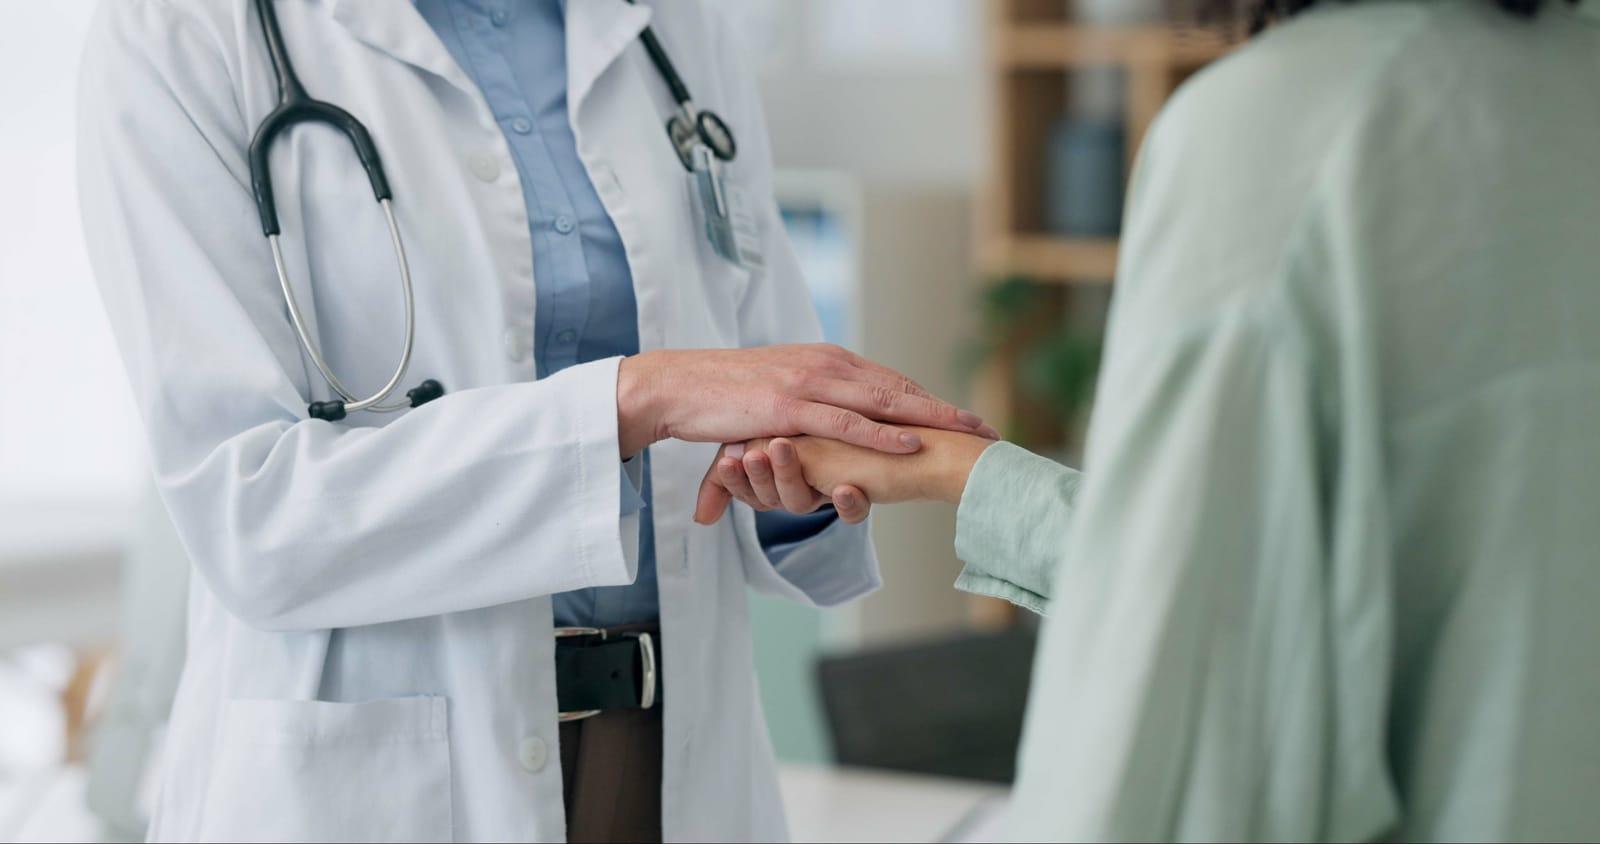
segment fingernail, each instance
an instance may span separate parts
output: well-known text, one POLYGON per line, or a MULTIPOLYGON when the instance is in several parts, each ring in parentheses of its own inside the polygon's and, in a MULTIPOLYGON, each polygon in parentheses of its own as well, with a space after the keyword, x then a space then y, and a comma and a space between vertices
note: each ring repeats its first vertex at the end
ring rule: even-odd
POLYGON ((905 432, 900 435, 899 439, 902 445, 911 449, 919 449, 922 443, 920 437, 913 433, 905 432))
POLYGON ((973 412, 966 410, 959 410, 957 414, 957 418, 960 423, 970 428, 977 428, 983 424, 983 419, 973 412))
POLYGON ((724 451, 725 456, 735 458, 739 458, 743 456, 746 450, 746 445, 741 442, 726 445, 724 451))
POLYGON ((792 448, 785 443, 778 443, 769 448, 769 456, 774 463, 780 465, 787 466, 793 457, 792 448))
POLYGON ((848 492, 840 494, 840 502, 846 509, 853 510, 857 509, 860 505, 860 501, 854 492, 848 492))

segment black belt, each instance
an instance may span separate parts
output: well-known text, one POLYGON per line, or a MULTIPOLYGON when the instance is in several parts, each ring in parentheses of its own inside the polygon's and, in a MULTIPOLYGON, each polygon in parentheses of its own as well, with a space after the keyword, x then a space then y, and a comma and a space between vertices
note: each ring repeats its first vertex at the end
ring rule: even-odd
POLYGON ((608 629, 586 628, 556 628, 556 674, 559 720, 564 722, 582 719, 610 710, 627 709, 649 709, 660 704, 662 688, 657 647, 660 629, 653 624, 608 629))

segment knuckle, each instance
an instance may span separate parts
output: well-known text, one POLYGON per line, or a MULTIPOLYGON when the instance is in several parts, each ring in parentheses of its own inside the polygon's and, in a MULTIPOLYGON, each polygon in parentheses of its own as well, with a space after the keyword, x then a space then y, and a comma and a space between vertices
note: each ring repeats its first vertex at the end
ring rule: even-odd
POLYGON ((780 385, 789 393, 802 393, 811 380, 810 371, 804 367, 790 367, 781 371, 778 377, 780 385))
POLYGON ((830 423, 833 430, 842 434, 853 433, 860 429, 866 420, 858 414, 852 411, 835 408, 831 413, 830 423))
POLYGON ((880 411, 892 411, 900 406, 902 393, 888 387, 880 385, 873 385, 870 389, 870 400, 873 407, 880 411))
POLYGON ((937 420, 948 422, 958 421, 958 409, 945 402, 929 398, 920 398, 919 403, 929 416, 937 420))
POLYGON ((841 361, 828 359, 821 361, 816 369, 818 377, 834 380, 851 380, 852 373, 850 365, 841 361))
POLYGON ((808 396, 815 396, 821 391, 824 377, 819 371, 798 371, 793 380, 792 387, 798 394, 808 396))

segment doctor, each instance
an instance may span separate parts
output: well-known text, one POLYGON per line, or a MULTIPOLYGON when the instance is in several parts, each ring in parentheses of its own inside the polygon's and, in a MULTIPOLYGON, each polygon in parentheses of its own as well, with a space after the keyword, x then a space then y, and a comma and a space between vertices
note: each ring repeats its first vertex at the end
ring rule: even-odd
POLYGON ((691 525, 696 486, 719 443, 772 434, 817 433, 900 454, 921 445, 900 423, 982 431, 981 420, 932 398, 903 376, 832 347, 811 345, 819 331, 772 198, 768 146, 751 79, 734 60, 731 38, 694 3, 659 9, 613 0, 106 0, 87 48, 81 90, 80 177, 85 224, 103 295, 145 423, 163 496, 194 565, 187 662, 172 717, 154 840, 753 840, 785 837, 770 748, 755 693, 745 597, 749 586, 821 606, 856 598, 879 584, 866 532, 832 514, 763 519, 747 507, 707 529, 691 525), (348 123, 256 132, 281 99, 295 105, 300 87, 358 120, 374 145, 357 160, 348 123), (366 400, 403 380, 381 403, 402 409, 380 414, 366 400), (697 133, 698 104, 722 119, 697 133))

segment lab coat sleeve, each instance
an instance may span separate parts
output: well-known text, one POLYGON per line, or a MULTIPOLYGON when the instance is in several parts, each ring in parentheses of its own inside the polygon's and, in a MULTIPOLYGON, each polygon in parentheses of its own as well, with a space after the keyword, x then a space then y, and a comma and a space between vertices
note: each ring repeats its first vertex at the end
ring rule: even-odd
MULTIPOLYGON (((729 112, 737 117, 739 152, 733 171, 751 204, 758 209, 765 268, 752 272, 739 310, 741 345, 748 347, 778 344, 822 342, 822 331, 795 252, 783 225, 773 187, 770 141, 753 74, 743 60, 741 48, 714 13, 710 19, 717 59, 730 95, 729 112)), ((760 541, 753 509, 736 502, 731 511, 743 547, 746 578, 755 589, 809 605, 830 606, 843 603, 871 592, 881 584, 877 559, 870 538, 869 521, 854 526, 838 521, 805 542, 785 546, 780 561, 771 559, 760 541)))
MULTIPOLYGON (((1395 801, 1385 763, 1386 680, 1391 636, 1382 535, 1381 486, 1370 469, 1376 448, 1371 432, 1324 418, 1327 396, 1315 378, 1316 366, 1281 295, 1271 292, 1188 320, 1115 322, 1091 432, 1084 481, 1069 533, 1042 525, 1040 536, 1064 539, 1035 678, 1011 833, 1021 840, 1371 840, 1395 817, 1395 801)), ((1039 511, 1020 496, 1061 496, 1048 485, 1005 491, 993 486, 974 491, 1039 511)), ((992 548, 1037 552, 1028 526, 1014 522, 992 548)))
POLYGON ((574 368, 544 381, 459 390, 375 429, 305 418, 309 376, 279 296, 271 259, 248 188, 247 132, 219 46, 177 3, 109 2, 103 3, 88 41, 80 84, 79 173, 83 218, 97 279, 145 425, 160 489, 200 578, 223 605, 251 626, 274 630, 339 628, 480 608, 578 588, 631 583, 637 554, 620 510, 622 476, 616 437, 615 384, 617 358, 574 368))

